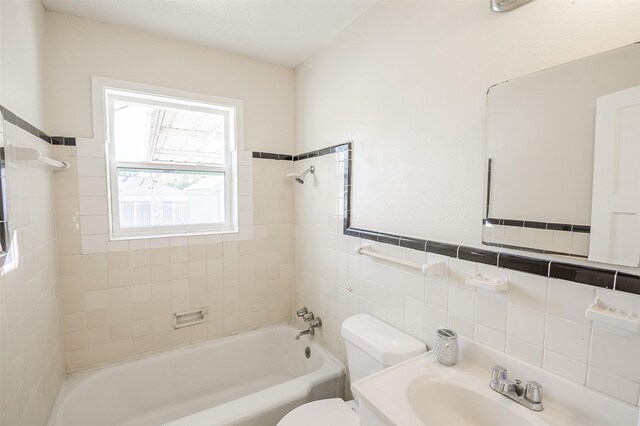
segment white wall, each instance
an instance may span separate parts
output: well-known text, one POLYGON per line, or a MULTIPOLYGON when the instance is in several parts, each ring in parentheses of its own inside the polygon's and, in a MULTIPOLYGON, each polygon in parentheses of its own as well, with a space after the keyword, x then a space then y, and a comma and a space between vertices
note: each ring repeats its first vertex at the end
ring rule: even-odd
POLYGON ((45 81, 47 128, 50 134, 81 137, 93 137, 90 76, 95 75, 199 93, 244 100, 245 150, 285 153, 292 153, 293 146, 293 72, 288 69, 253 60, 240 56, 123 28, 58 13, 48 12, 46 17, 48 45, 46 57, 47 72, 45 81))
POLYGON ((519 272, 346 236, 342 234, 341 200, 343 192, 341 153, 295 162, 295 170, 299 173, 312 163, 317 169, 310 182, 294 187, 295 267, 295 308, 305 306, 322 319, 323 325, 316 333, 316 337, 346 363, 345 345, 340 333, 341 323, 350 316, 359 313, 367 313, 423 341, 432 349, 435 344, 435 333, 438 328, 447 327, 492 348, 634 405, 638 405, 640 394, 640 369, 637 364, 640 353, 640 338, 636 335, 587 320, 584 313, 596 296, 609 306, 628 312, 640 313, 640 296, 519 272), (441 276, 428 276, 406 268, 355 254, 356 247, 372 244, 375 251, 421 264, 434 261, 444 262, 441 276), (475 276, 476 272, 497 280, 509 280, 508 292, 498 293, 477 289, 465 283, 465 278, 475 276))
MULTIPOLYGON (((63 340, 57 274, 55 218, 52 214, 54 207, 53 181, 49 169, 33 162, 25 162, 14 168, 7 168, 6 175, 9 204, 9 227, 12 238, 7 261, 0 269, 0 425, 38 425, 45 424, 64 378, 63 340)), ((39 1, 0 1, 0 104, 30 123, 44 130, 42 63, 46 12, 39 1)), ((38 138, 10 123, 0 119, 0 139, 4 146, 9 143, 37 148, 46 153, 51 147, 38 138)))
MULTIPOLYGON (((610 1, 534 1, 514 12, 493 14, 485 1, 382 2, 296 69, 296 152, 303 152, 354 139, 353 226, 449 242, 480 244, 484 178, 484 132, 486 91, 492 84, 640 40, 640 2, 610 1)), ((442 277, 426 277, 354 254, 354 248, 371 242, 341 235, 339 164, 333 155, 294 163, 297 171, 313 163, 317 167, 313 185, 297 186, 294 191, 295 265, 295 307, 306 306, 324 319, 317 337, 344 360, 344 344, 340 336, 340 323, 351 314, 367 312, 433 346, 435 328, 446 326, 488 345, 637 406, 640 387, 635 358, 619 358, 619 353, 640 353, 640 339, 604 329, 584 319, 584 311, 597 293, 618 308, 640 313, 638 296, 615 294, 588 286, 526 274, 377 243, 374 250, 423 264, 428 260, 443 260, 447 267, 442 277), (478 273, 498 279, 510 278, 509 294, 492 295, 465 285, 464 278, 478 273)))
POLYGON ((354 174, 353 225, 360 227, 437 240, 473 244, 480 244, 484 177, 484 135, 486 91, 493 84, 640 40, 640 2, 622 1, 544 1, 538 0, 512 12, 500 14, 491 12, 486 1, 385 2, 378 5, 344 31, 332 42, 296 69, 296 153, 338 143, 350 139, 354 140, 354 174))
POLYGON ((43 95, 42 70, 42 55, 44 47, 45 11, 40 1, 22 0, 0 2, 0 104, 7 108, 20 117, 43 130, 44 120, 42 99, 43 95))
POLYGON ((252 158, 250 151, 238 152, 238 199, 239 233, 177 237, 108 241, 107 186, 104 143, 94 139, 77 139, 77 147, 56 146, 56 157, 71 164, 71 168, 56 173, 56 211, 58 235, 58 259, 67 373, 105 366, 112 363, 246 331, 289 320, 292 312, 293 261, 292 181, 284 176, 293 170, 291 162, 252 158), (173 330, 173 313, 208 307, 205 323, 173 330))
POLYGON ((48 129, 52 135, 78 136, 78 147, 57 147, 57 155, 71 163, 71 169, 56 174, 57 215, 60 280, 67 371, 71 373, 230 334, 234 334, 290 318, 292 298, 292 208, 291 181, 283 177, 293 169, 290 162, 252 159, 250 150, 291 154, 293 150, 293 71, 231 54, 80 18, 47 12, 46 107, 48 129), (91 75, 243 100, 244 150, 238 153, 239 234, 116 241, 108 241, 107 186, 105 174, 104 141, 81 137, 92 136, 91 75), (210 309, 207 321, 197 326, 174 330, 171 324, 173 313, 206 306, 210 309))
MULTIPOLYGON (((9 201, 9 224, 11 240, 6 261, 0 270, 0 426, 41 425, 45 424, 64 378, 63 342, 56 256, 56 235, 54 211, 54 188, 50 169, 38 162, 21 162, 19 166, 7 168, 7 186, 9 201)), ((4 136, 0 125, 0 139, 22 146, 37 148, 47 155, 51 147, 38 138, 12 124, 4 121, 4 136)))

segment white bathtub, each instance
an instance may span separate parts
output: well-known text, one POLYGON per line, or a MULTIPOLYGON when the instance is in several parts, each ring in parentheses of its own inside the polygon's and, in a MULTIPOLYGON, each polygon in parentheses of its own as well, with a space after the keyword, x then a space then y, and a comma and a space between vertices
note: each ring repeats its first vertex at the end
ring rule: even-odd
POLYGON ((174 426, 215 425, 274 425, 290 410, 301 404, 318 399, 342 396, 344 385, 343 366, 318 344, 310 343, 306 337, 297 342, 294 337, 298 330, 290 326, 282 325, 185 348, 87 373, 71 376, 64 384, 49 421, 50 426, 104 426, 108 425, 145 426, 167 424, 174 426), (311 350, 311 358, 307 359, 304 352, 308 345, 311 350))

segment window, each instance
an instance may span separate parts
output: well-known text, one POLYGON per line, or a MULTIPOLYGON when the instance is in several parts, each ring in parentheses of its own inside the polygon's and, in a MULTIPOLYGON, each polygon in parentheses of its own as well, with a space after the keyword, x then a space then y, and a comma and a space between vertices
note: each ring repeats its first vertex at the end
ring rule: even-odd
POLYGON ((103 86, 102 92, 106 109, 106 126, 111 226, 111 238, 122 238, 233 232, 237 231, 235 158, 237 105, 183 98, 103 86))

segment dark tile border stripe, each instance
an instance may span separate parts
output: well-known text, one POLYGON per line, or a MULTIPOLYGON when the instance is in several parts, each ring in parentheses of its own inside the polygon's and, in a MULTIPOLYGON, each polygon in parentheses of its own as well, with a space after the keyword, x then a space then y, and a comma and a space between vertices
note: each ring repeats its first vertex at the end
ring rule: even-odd
POLYGON ((562 279, 601 288, 610 289, 640 295, 640 276, 622 273, 615 270, 602 269, 549 260, 537 259, 519 255, 452 244, 429 240, 425 241, 420 239, 356 228, 346 228, 343 234, 351 236, 435 254, 444 255, 456 259, 475 262, 550 278, 562 279))
POLYGON ((500 253, 498 260, 498 267, 508 269, 544 276, 548 276, 549 270, 549 261, 521 256, 505 253, 500 253))
POLYGON ((10 123, 15 125, 24 130, 39 138, 45 142, 54 145, 76 146, 76 138, 74 137, 50 136, 43 131, 38 129, 37 127, 29 123, 1 105, 0 106, 0 113, 3 119, 10 123))
POLYGON ((298 161, 322 156, 345 151, 350 151, 352 143, 350 141, 342 144, 337 145, 296 155, 282 154, 262 152, 252 151, 252 158, 291 161, 298 161))
POLYGON ((493 159, 489 157, 487 167, 487 181, 486 202, 486 217, 490 217, 490 209, 491 191, 491 187, 492 167, 493 159))
POLYGON ((377 242, 384 243, 396 246, 400 246, 400 241, 401 237, 398 235, 383 233, 378 233, 378 235, 377 242))
MULTIPOLYGON (((318 150, 296 155, 256 152, 252 153, 253 158, 287 161, 298 161, 340 152, 348 152, 344 161, 344 176, 345 184, 343 233, 346 235, 425 252, 429 252, 463 260, 472 261, 508 269, 520 271, 553 278, 557 278, 603 288, 614 289, 618 291, 640 295, 640 276, 625 273, 612 270, 595 268, 527 257, 513 254, 458 245, 350 227, 353 148, 352 141, 318 150)), ((76 137, 50 136, 17 116, 0 104, 0 114, 3 119, 53 145, 76 146, 76 137)), ((568 230, 575 232, 590 233, 590 227, 586 225, 573 225, 488 218, 483 220, 483 224, 488 222, 496 225, 519 226, 541 229, 568 230)), ((526 249, 521 247, 513 247, 497 244, 490 244, 496 247, 526 249)), ((546 254, 553 254, 553 252, 536 251, 546 254)))
POLYGON ((259 152, 253 151, 252 154, 253 158, 269 159, 273 160, 277 160, 292 161, 292 155, 284 154, 280 154, 263 152, 259 152))
POLYGON ((581 259, 587 259, 588 256, 571 253, 561 252, 550 250, 545 250, 532 248, 524 246, 516 246, 508 244, 497 243, 493 242, 482 241, 482 244, 487 246, 524 251, 532 253, 552 255, 558 255, 581 259))
MULTIPOLYGON (((471 261, 550 278, 557 278, 597 287, 615 290, 640 295, 640 276, 620 273, 614 270, 602 269, 543 259, 537 259, 515 254, 440 242, 352 227, 350 226, 353 147, 352 142, 338 146, 348 150, 348 155, 344 162, 345 189, 343 234, 350 236, 406 248, 443 255, 457 259, 471 261)), ((294 156, 294 161, 313 157, 308 153, 294 156)), ((535 227, 541 227, 541 223, 535 223, 522 221, 523 227, 527 222, 535 227)), ((318 156, 327 152, 326 149, 313 152, 318 156)), ((588 232, 590 227, 585 227, 574 232, 588 232)))
POLYGON ((426 247, 427 241, 422 239, 419 239, 411 237, 404 237, 404 236, 400 238, 399 246, 403 247, 408 248, 420 251, 426 251, 426 247))
POLYGON ((629 293, 640 294, 640 276, 625 273, 621 272, 617 272, 615 280, 615 290, 629 293))
POLYGON ((458 248, 459 246, 453 244, 437 242, 438 241, 432 241, 428 240, 426 246, 426 252, 431 252, 435 254, 438 254, 450 257, 457 258, 458 248))
POLYGON ((549 277, 555 278, 587 284, 602 288, 613 289, 615 284, 616 271, 595 268, 583 266, 579 266, 558 262, 551 262, 549 272, 549 277))
POLYGON ((498 253, 493 251, 482 250, 464 246, 458 246, 458 259, 466 260, 485 264, 498 266, 498 253))
POLYGON ((590 225, 565 224, 561 223, 542 222, 511 219, 490 218, 486 218, 482 220, 483 225, 496 225, 540 229, 554 230, 570 232, 586 233, 590 233, 590 225))

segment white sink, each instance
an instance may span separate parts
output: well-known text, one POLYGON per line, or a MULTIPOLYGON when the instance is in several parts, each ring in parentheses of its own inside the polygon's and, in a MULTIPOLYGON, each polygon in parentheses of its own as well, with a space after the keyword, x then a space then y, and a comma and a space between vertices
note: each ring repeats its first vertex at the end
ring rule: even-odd
POLYGON ((360 417, 362 426, 387 425, 409 426, 418 425, 493 426, 594 425, 638 426, 638 408, 614 399, 564 379, 556 375, 464 338, 460 338, 461 356, 456 366, 448 367, 438 364, 432 351, 358 381, 352 385, 353 394, 360 402, 361 412, 360 417), (535 380, 543 386, 543 411, 535 412, 496 392, 489 387, 491 369, 497 364, 507 367, 509 379, 535 380))
POLYGON ((426 376, 416 380, 409 385, 407 396, 411 407, 414 413, 423 424, 468 426, 477 425, 508 426, 518 425, 523 426, 532 426, 539 423, 533 417, 529 418, 519 410, 507 408, 496 402, 495 398, 491 398, 485 392, 472 390, 463 383, 459 383, 451 380, 442 380, 426 376))

